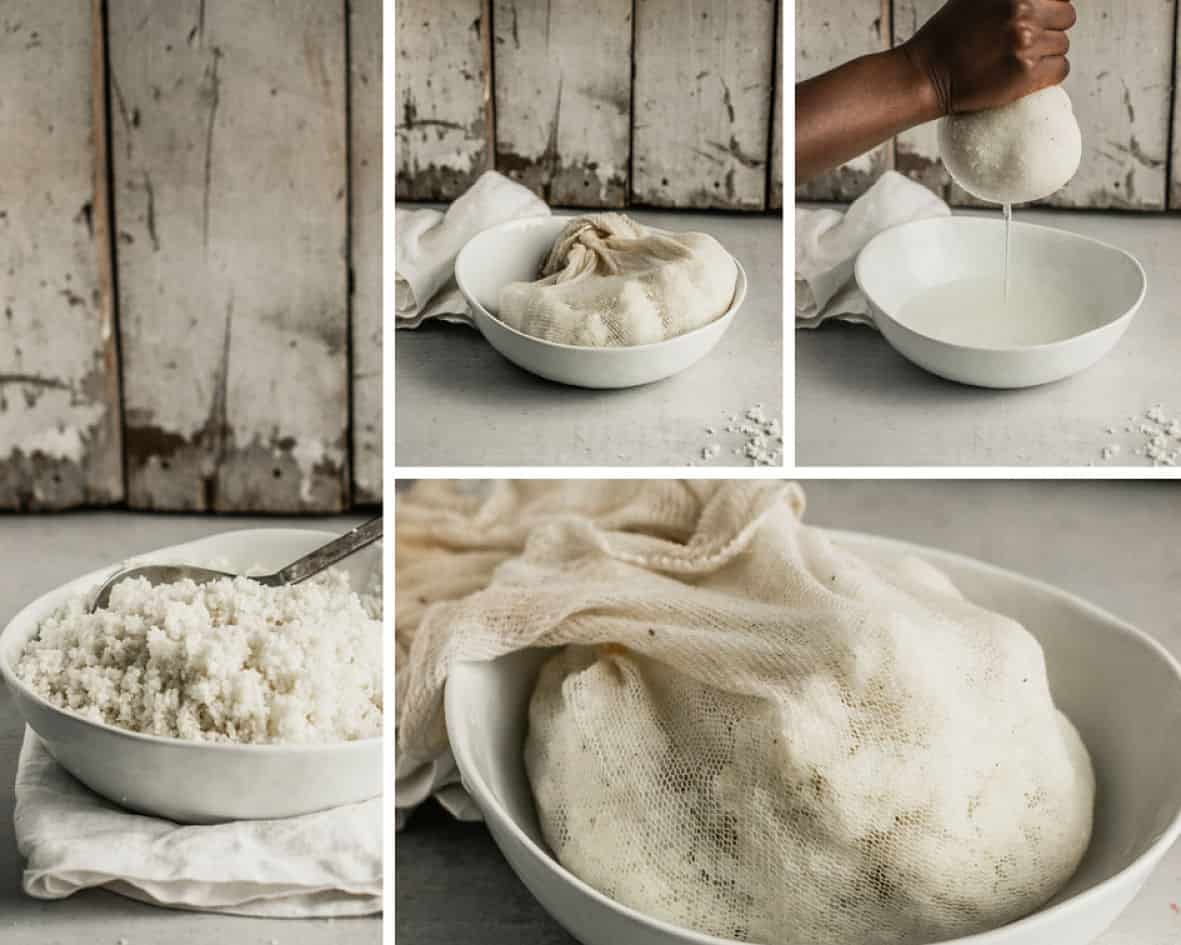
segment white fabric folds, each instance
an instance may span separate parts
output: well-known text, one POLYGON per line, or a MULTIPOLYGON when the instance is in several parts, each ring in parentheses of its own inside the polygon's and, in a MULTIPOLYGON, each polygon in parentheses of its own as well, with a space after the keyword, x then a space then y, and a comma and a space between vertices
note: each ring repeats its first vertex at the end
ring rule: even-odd
POLYGON ((467 305, 454 281, 454 264, 458 253, 471 238, 491 226, 517 218, 549 215, 549 207, 525 187, 494 171, 487 171, 444 212, 433 209, 414 210, 399 208, 395 209, 396 307, 396 328, 416 328, 427 320, 435 318, 472 325, 467 305))
POLYGON ((624 214, 606 213, 576 218, 567 224, 551 248, 536 281, 511 283, 499 291, 498 319, 526 334, 560 344, 593 347, 635 346, 660 342, 706 325, 725 313, 733 301, 737 278, 737 263, 716 239, 704 233, 666 231, 642 225, 624 214))
POLYGON ((397 500, 397 590, 399 778, 446 755, 443 697, 450 665, 463 660, 488 660, 527 647, 553 647, 532 691, 524 760, 545 841, 561 865, 603 893, 650 916, 721 937, 770 945, 919 945, 982 932, 1021 917, 1047 901, 1072 875, 1089 842, 1095 782, 1088 755, 1073 726, 1053 705, 1041 647, 1025 627, 967 601, 941 572, 915 557, 860 557, 802 521, 803 494, 792 484, 734 481, 501 482, 482 500, 438 481, 412 490, 397 500))
POLYGON ((187 826, 125 811, 88 790, 54 761, 35 734, 26 728, 16 779, 15 829, 18 847, 26 862, 22 885, 28 895, 43 899, 62 899, 82 889, 100 887, 134 899, 167 907, 232 914, 289 918, 362 916, 382 912, 382 807, 380 798, 321 813, 274 821, 237 822, 211 826, 187 826))
POLYGON ((867 303, 854 280, 854 265, 857 255, 873 237, 891 227, 916 220, 951 215, 945 202, 923 186, 894 171, 887 171, 860 197, 843 212, 835 209, 797 209, 795 213, 796 241, 795 279, 797 328, 814 328, 831 319, 872 325, 867 303))

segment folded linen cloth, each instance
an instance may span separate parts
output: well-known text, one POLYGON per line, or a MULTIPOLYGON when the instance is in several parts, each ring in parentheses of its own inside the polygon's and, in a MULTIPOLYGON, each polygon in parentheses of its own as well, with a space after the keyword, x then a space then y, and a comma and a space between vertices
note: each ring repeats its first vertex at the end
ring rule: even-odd
POLYGON ((796 327, 814 328, 831 319, 872 325, 867 302, 855 283, 853 272, 856 256, 873 237, 891 227, 916 220, 951 215, 947 204, 925 187, 894 171, 887 171, 860 197, 843 212, 832 209, 797 209, 795 213, 796 241, 795 279, 796 301, 796 327))
POLYGON ((395 208, 396 303, 395 322, 397 328, 415 328, 428 319, 437 318, 457 323, 472 324, 467 305, 454 280, 455 258, 469 239, 491 226, 517 218, 550 215, 549 207, 527 188, 494 171, 487 171, 444 212, 432 209, 414 210, 395 208))
MULTIPOLYGON (((601 564, 610 570, 614 562, 635 568, 635 577, 660 572, 685 576, 686 586, 730 564, 741 574, 741 554, 767 515, 802 512, 803 498, 797 486, 772 481, 704 482, 615 480, 499 481, 483 492, 473 492, 466 484, 422 479, 397 498, 395 626, 397 751, 395 762, 396 829, 401 830, 415 808, 432 795, 459 819, 479 819, 479 812, 462 787, 444 727, 442 696, 450 665, 459 660, 489 659, 530 646, 601 641, 597 630, 577 626, 598 608, 581 599, 596 582, 572 585, 574 563, 585 555, 593 567, 597 555, 587 550, 588 542, 601 552, 601 564), (533 558, 555 571, 539 584, 517 588, 511 573, 533 558), (561 610, 569 618, 541 634, 530 630, 529 625, 561 610)), ((629 606, 652 612, 661 605, 647 599, 629 606)), ((670 583, 664 595, 675 598, 677 585, 670 583)))
POLYGON ((32 730, 26 729, 16 776, 15 830, 18 848, 26 860, 22 886, 28 895, 43 899, 62 899, 84 888, 101 887, 134 899, 166 907, 240 915, 290 918, 362 916, 382 911, 382 798, 323 812, 284 820, 229 823, 211 826, 184 826, 158 818, 131 813, 94 794, 58 765, 32 730))

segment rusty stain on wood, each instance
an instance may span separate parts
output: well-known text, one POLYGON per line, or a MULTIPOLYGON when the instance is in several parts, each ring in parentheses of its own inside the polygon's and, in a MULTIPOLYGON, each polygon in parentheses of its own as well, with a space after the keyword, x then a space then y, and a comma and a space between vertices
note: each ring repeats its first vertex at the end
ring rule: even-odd
POLYGON ((359 503, 380 503, 382 496, 382 351, 383 329, 382 306, 382 0, 350 0, 350 70, 351 132, 350 153, 351 209, 350 232, 352 286, 352 412, 353 500, 359 503))
POLYGON ((766 200, 766 161, 769 149, 775 9, 774 0, 722 5, 701 1, 649 0, 636 8, 632 195, 637 202, 665 206, 737 209, 764 209, 766 200), (722 160, 720 166, 700 159, 702 149, 722 160))
POLYGON ((552 0, 544 6, 522 0, 495 0, 493 17, 496 109, 496 166, 500 171, 527 186, 555 206, 622 207, 627 203, 631 104, 632 0, 552 0))
POLYGON ((0 140, 0 156, 5 170, 0 193, 0 508, 50 509, 82 504, 110 504, 123 497, 119 415, 119 384, 110 293, 109 236, 106 200, 104 66, 101 0, 85 4, 58 5, 12 0, 0 14, 0 82, 6 93, 5 134, 0 140))
POLYGON ((230 511, 334 511, 348 500, 348 336, 346 63, 343 8, 304 0, 278 5, 177 3, 163 6, 147 0, 110 0, 112 84, 129 119, 116 122, 113 173, 120 240, 119 269, 129 500, 136 507, 230 511))
POLYGON ((490 164, 490 143, 492 128, 490 99, 486 0, 456 0, 443 4, 430 0, 402 0, 396 5, 398 100, 395 133, 397 144, 397 170, 396 191, 397 199, 450 200, 462 193, 490 164))

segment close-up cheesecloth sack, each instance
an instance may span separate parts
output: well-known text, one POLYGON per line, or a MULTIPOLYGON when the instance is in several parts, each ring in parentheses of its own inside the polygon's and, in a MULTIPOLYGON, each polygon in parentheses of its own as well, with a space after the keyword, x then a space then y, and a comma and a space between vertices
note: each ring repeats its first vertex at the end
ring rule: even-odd
POLYGON ((873 563, 845 550, 823 531, 802 524, 803 493, 794 485, 765 482, 498 482, 483 496, 440 482, 422 483, 397 500, 397 805, 408 814, 400 786, 448 755, 442 701, 449 667, 459 660, 489 660, 528 647, 559 647, 543 666, 532 697, 524 759, 546 843, 563 867, 603 893, 650 916, 727 939, 771 945, 920 945, 992 929, 1037 909, 1068 880, 1089 844, 1094 793, 1090 759, 1072 724, 1053 706, 1041 646, 1019 623, 966 601, 942 573, 913 556, 873 563))
POLYGON ((497 318, 519 331, 544 340, 571 345, 601 347, 640 345, 662 341, 701 327, 724 314, 734 298, 738 269, 732 256, 711 235, 694 232, 673 232, 647 227, 620 213, 606 213, 576 218, 563 229, 543 263, 537 281, 510 283, 500 291, 497 318))

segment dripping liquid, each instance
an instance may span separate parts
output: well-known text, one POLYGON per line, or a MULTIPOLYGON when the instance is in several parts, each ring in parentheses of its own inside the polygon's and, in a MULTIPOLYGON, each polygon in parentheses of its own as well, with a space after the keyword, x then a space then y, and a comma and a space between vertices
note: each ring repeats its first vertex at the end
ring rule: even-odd
POLYGON ((1005 224, 1004 249, 1003 290, 1003 298, 1006 303, 1009 297, 1010 248, 1012 220, 1012 207, 1011 203, 1004 203, 1003 209, 1005 224))

